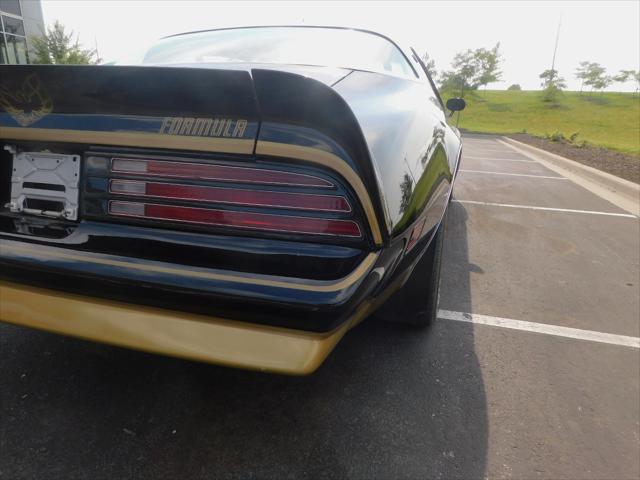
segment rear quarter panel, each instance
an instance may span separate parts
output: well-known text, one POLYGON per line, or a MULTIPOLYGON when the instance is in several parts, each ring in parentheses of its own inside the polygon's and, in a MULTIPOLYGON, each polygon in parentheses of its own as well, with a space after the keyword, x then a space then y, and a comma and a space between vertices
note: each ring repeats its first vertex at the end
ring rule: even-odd
POLYGON ((460 138, 446 123, 446 117, 427 82, 416 80, 407 80, 386 75, 355 71, 333 87, 347 101, 357 119, 367 143, 378 181, 385 208, 385 219, 392 238, 403 237, 417 221, 426 220, 422 235, 426 237, 438 225, 443 214, 450 194, 460 152, 460 138))

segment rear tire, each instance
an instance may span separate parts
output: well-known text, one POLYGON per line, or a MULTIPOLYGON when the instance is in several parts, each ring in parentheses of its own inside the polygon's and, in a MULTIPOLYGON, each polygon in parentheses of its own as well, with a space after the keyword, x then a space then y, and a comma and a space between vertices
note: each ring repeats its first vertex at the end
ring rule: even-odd
POLYGON ((439 291, 446 216, 446 212, 428 248, 414 269, 410 277, 402 288, 393 294, 379 310, 378 316, 386 321, 408 325, 420 328, 426 328, 437 318, 437 312, 439 291))

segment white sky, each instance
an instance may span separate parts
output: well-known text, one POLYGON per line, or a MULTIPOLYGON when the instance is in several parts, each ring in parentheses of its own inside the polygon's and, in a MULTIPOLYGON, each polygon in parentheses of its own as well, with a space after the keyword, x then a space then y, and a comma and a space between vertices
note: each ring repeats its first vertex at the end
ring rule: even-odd
MULTIPOLYGON (((525 89, 539 89, 538 75, 550 66, 558 21, 562 22, 556 67, 572 89, 580 88, 573 71, 582 59, 600 63, 612 74, 622 69, 640 70, 640 0, 598 2, 594 1, 546 2, 503 1, 499 2, 379 2, 364 1, 347 3, 283 2, 265 2, 145 1, 82 1, 42 0, 45 22, 51 25, 56 19, 80 35, 81 43, 88 47, 98 46, 101 57, 106 61, 125 57, 165 35, 187 31, 230 26, 277 24, 297 24, 350 26, 375 30, 405 39, 420 53, 427 51, 435 60, 437 70, 448 69, 455 53, 468 48, 490 47, 500 40, 503 57, 503 81, 488 88, 504 88, 513 83, 518 83, 525 89)), ((616 84, 610 90, 634 90, 634 83, 616 84)))

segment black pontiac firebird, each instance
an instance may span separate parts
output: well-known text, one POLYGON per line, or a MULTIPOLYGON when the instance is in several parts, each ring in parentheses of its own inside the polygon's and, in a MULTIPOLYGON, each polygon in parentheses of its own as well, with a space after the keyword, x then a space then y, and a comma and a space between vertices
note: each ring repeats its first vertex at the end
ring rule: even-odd
POLYGON ((445 215, 461 153, 459 133, 447 124, 447 112, 464 108, 462 100, 450 99, 446 108, 417 54, 369 31, 326 27, 283 27, 277 26, 204 31, 165 37, 148 51, 138 66, 0 66, 0 320, 138 349, 240 367, 297 374, 315 371, 345 332, 378 308, 386 318, 419 326, 428 324, 436 314, 445 215))

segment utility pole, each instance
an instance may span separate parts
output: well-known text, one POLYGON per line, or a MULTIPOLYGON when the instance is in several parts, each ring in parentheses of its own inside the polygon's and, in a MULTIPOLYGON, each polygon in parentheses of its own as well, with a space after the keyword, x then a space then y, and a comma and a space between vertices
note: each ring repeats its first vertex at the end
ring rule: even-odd
POLYGON ((559 37, 561 25, 562 16, 561 15, 558 24, 555 43, 552 61, 551 70, 554 71, 555 69, 555 63, 557 50, 559 41, 559 37))
POLYGON ((96 56, 98 62, 102 64, 102 60, 100 56, 98 47, 97 36, 94 35, 94 41, 96 56))

